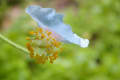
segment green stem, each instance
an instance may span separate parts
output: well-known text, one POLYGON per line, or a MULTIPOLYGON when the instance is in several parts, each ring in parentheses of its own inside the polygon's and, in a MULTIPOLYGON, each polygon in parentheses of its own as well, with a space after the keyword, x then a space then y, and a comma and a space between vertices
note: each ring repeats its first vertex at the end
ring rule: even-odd
POLYGON ((29 51, 25 48, 24 48, 21 46, 17 44, 16 44, 10 40, 6 38, 6 37, 1 34, 0 35, 0 39, 6 42, 16 48, 20 50, 21 51, 26 52, 24 53, 29 53, 29 51))

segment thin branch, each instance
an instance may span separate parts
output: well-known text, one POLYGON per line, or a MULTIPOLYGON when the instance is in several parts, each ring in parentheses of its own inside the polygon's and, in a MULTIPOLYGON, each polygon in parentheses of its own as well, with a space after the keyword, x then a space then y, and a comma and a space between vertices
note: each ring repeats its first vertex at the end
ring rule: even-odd
POLYGON ((0 35, 0 39, 11 45, 16 48, 23 52, 28 53, 30 52, 25 48, 24 48, 21 46, 13 42, 1 34, 0 35))

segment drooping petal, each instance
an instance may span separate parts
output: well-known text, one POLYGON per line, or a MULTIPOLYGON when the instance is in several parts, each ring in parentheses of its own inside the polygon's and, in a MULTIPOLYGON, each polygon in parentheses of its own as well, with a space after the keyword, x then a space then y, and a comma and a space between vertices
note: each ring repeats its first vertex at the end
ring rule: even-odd
POLYGON ((54 9, 50 8, 43 8, 39 6, 34 5, 32 6, 28 6, 30 7, 26 8, 26 12, 37 22, 40 27, 47 28, 51 30, 56 33, 64 39, 64 42, 67 42, 76 44, 81 46, 82 47, 87 47, 89 43, 89 41, 90 40, 86 39, 81 38, 74 33, 72 31, 71 27, 69 26, 70 25, 64 24, 63 19, 63 15, 61 14, 56 13, 56 11, 54 9))

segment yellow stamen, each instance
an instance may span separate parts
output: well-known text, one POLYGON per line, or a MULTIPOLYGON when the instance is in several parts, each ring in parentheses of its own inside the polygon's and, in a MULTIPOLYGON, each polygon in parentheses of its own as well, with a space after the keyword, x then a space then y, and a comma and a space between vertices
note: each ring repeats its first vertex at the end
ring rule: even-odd
POLYGON ((36 32, 33 31, 30 31, 29 34, 32 35, 36 32))
POLYGON ((54 58, 53 56, 49 56, 50 62, 52 64, 53 64, 54 58))
POLYGON ((33 58, 34 56, 34 52, 30 52, 30 57, 33 58))
POLYGON ((49 54, 52 54, 53 50, 52 49, 48 49, 45 51, 49 54))
POLYGON ((58 48, 61 44, 61 43, 56 41, 55 39, 53 42, 52 42, 54 46, 58 48))
POLYGON ((30 43, 27 43, 26 45, 28 49, 29 51, 31 46, 30 43))
POLYGON ((45 40, 49 41, 51 39, 48 38, 45 40))
POLYGON ((49 30, 45 30, 42 28, 37 28, 37 30, 36 31, 32 31, 28 33, 33 36, 31 37, 27 37, 26 40, 29 40, 29 43, 26 44, 27 48, 28 49, 30 53, 30 57, 35 59, 37 63, 42 64, 43 64, 47 61, 50 61, 48 62, 53 63, 55 59, 56 60, 58 57, 58 52, 61 51, 61 45, 60 47, 61 43, 62 42, 57 41, 56 38, 56 36, 55 38, 52 34, 51 36, 52 32, 47 31, 49 30), (40 50, 46 52, 41 55, 41 54, 42 53, 38 54, 39 51, 37 50, 40 50), (36 45, 36 42, 38 42, 38 45, 36 45), (40 43, 44 42, 43 43, 43 44, 40 43))
POLYGON ((26 45, 28 49, 30 52, 30 57, 33 58, 34 56, 34 50, 31 46, 30 43, 27 43, 26 45))
POLYGON ((55 60, 56 58, 57 60, 58 54, 58 52, 56 51, 53 55, 55 60))
POLYGON ((41 34, 43 31, 43 30, 44 29, 40 28, 38 29, 41 34))
POLYGON ((45 34, 42 33, 41 35, 41 39, 45 38, 45 34))
POLYGON ((53 33, 52 32, 47 31, 47 35, 49 36, 53 33))

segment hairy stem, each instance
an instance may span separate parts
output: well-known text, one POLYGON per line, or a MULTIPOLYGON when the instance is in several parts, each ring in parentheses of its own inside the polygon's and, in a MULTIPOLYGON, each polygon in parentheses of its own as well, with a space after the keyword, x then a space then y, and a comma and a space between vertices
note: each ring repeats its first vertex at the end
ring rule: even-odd
POLYGON ((0 35, 0 39, 9 44, 23 52, 28 53, 30 52, 25 48, 24 48, 21 46, 15 43, 8 39, 4 36, 1 34, 0 35))

